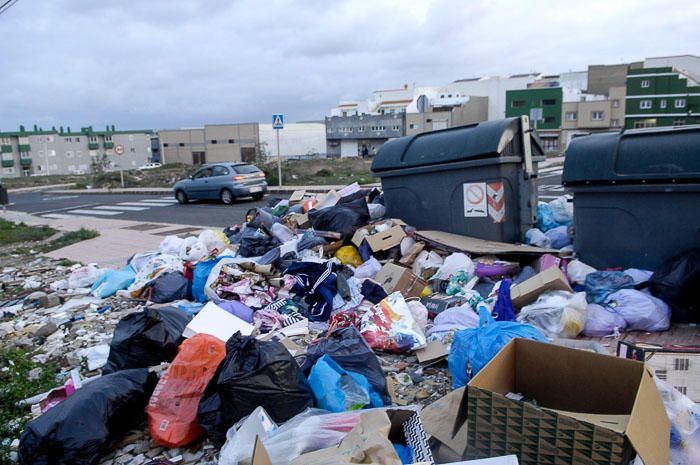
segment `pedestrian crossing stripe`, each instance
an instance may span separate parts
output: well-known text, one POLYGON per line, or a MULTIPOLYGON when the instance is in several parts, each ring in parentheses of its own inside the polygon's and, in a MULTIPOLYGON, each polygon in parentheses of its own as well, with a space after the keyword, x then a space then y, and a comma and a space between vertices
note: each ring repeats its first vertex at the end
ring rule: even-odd
POLYGON ((487 193, 488 215, 494 223, 503 223, 505 220, 505 204, 504 187, 502 182, 497 182, 493 183, 487 183, 487 193))

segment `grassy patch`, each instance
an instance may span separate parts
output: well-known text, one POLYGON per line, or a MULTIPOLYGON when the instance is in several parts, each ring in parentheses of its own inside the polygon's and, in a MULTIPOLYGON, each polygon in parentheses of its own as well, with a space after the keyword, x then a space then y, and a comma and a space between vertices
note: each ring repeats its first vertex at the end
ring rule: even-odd
MULTIPOLYGON (((346 185, 355 182, 366 184, 379 181, 373 178, 370 168, 372 161, 354 157, 343 159, 286 160, 282 164, 282 176, 284 185, 346 185)), ((277 165, 275 161, 259 166, 266 174, 268 184, 273 186, 278 184, 278 176, 277 165)))
POLYGON ((18 224, 8 221, 0 219, 0 244, 9 244, 18 242, 43 240, 57 233, 57 231, 48 226, 28 226, 23 223, 18 224))
POLYGON ((68 246, 82 241, 95 238, 99 236, 99 232, 85 228, 81 228, 80 230, 65 233, 60 237, 47 243, 47 244, 39 247, 40 252, 48 252, 68 246))
POLYGON ((57 385, 56 374, 59 368, 54 364, 50 363, 40 365, 32 362, 30 353, 23 350, 8 348, 0 348, 0 463, 9 463, 9 446, 2 445, 3 440, 18 438, 26 423, 30 420, 29 407, 17 407, 16 402, 51 389, 57 385), (29 373, 36 368, 35 376, 31 380, 29 373))

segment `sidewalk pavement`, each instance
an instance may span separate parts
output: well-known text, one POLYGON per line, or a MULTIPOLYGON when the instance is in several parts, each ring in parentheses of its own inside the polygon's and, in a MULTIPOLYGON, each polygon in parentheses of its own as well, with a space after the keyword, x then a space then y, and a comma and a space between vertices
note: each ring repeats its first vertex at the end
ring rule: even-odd
POLYGON ((79 217, 63 219, 51 219, 30 215, 29 213, 9 211, 0 212, 0 218, 15 222, 23 222, 28 225, 48 225, 60 231, 76 231, 83 227, 98 231, 101 235, 96 238, 84 241, 45 254, 53 258, 65 258, 84 263, 95 263, 101 267, 122 268, 133 254, 151 250, 157 250, 160 243, 169 232, 176 234, 195 235, 207 227, 197 226, 177 225, 161 223, 149 223, 88 217, 79 217))
MULTIPOLYGON (((148 187, 135 187, 133 188, 111 188, 89 189, 67 189, 51 190, 52 194, 68 195, 85 194, 129 194, 152 195, 172 195, 172 188, 148 187)), ((307 192, 324 193, 332 189, 340 190, 347 185, 316 185, 314 186, 268 186, 268 194, 289 194, 298 190, 306 190, 307 192)), ((367 188, 380 187, 380 183, 363 184, 362 188, 367 188)))
POLYGON ((8 193, 19 193, 34 192, 38 192, 46 190, 50 190, 60 188, 71 187, 75 186, 75 183, 64 183, 62 184, 57 184, 34 186, 30 187, 18 188, 14 188, 8 189, 8 193))

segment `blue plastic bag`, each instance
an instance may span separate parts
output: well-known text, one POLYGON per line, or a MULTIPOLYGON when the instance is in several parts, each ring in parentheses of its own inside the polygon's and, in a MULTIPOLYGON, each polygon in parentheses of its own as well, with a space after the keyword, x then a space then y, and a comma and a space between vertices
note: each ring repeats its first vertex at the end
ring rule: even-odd
POLYGON ((455 334, 448 358, 448 366, 453 379, 453 388, 458 388, 467 384, 471 377, 475 375, 511 340, 515 338, 524 338, 538 341, 547 342, 547 337, 538 329, 528 324, 505 321, 495 321, 485 306, 480 306, 479 310, 480 316, 480 326, 459 331, 455 334))
POLYGON ((211 271, 214 267, 224 256, 219 257, 211 260, 198 262, 195 266, 193 271, 192 292, 193 298, 198 302, 206 302, 210 299, 208 297, 204 292, 204 287, 211 271))
POLYGON ((568 235, 567 226, 558 226, 551 229, 544 234, 549 239, 551 243, 551 247, 555 249, 560 249, 569 245, 571 245, 571 241, 568 235))
POLYGON ((537 208, 537 220, 536 227, 545 233, 551 229, 552 229, 561 225, 555 220, 554 216, 554 212, 551 206, 544 202, 539 202, 537 208))
POLYGON ((366 377, 361 374, 345 370, 341 367, 329 356, 326 354, 319 358, 311 370, 308 380, 319 408, 338 413, 350 410, 357 410, 368 406, 375 407, 380 407, 384 405, 382 399, 374 390, 366 377))
POLYGON ((493 312, 496 316, 496 320, 501 321, 513 321, 516 319, 515 312, 510 293, 512 282, 510 279, 504 279, 499 287, 498 291, 497 300, 494 306, 493 312))
POLYGON ((136 274, 135 270, 129 265, 119 270, 108 269, 107 271, 103 273, 91 287, 90 291, 95 297, 102 298, 106 298, 112 296, 118 291, 128 288, 134 281, 136 274))
POLYGON ((584 283, 585 290, 588 303, 601 304, 606 301, 609 295, 621 289, 629 289, 634 288, 635 284, 634 279, 625 273, 620 271, 600 271, 591 273, 586 276, 584 283))

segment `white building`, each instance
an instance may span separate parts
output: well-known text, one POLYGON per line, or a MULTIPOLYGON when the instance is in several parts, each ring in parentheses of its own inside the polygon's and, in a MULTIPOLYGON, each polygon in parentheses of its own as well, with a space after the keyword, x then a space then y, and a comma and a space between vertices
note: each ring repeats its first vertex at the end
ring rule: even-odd
MULTIPOLYGON (((310 156, 326 156, 326 127, 324 122, 299 122, 297 123, 285 123, 279 134, 280 150, 281 157, 288 158, 302 158, 310 156)), ((259 123, 259 138, 261 147, 265 150, 268 160, 277 158, 277 138, 275 132, 271 124, 259 123)))

